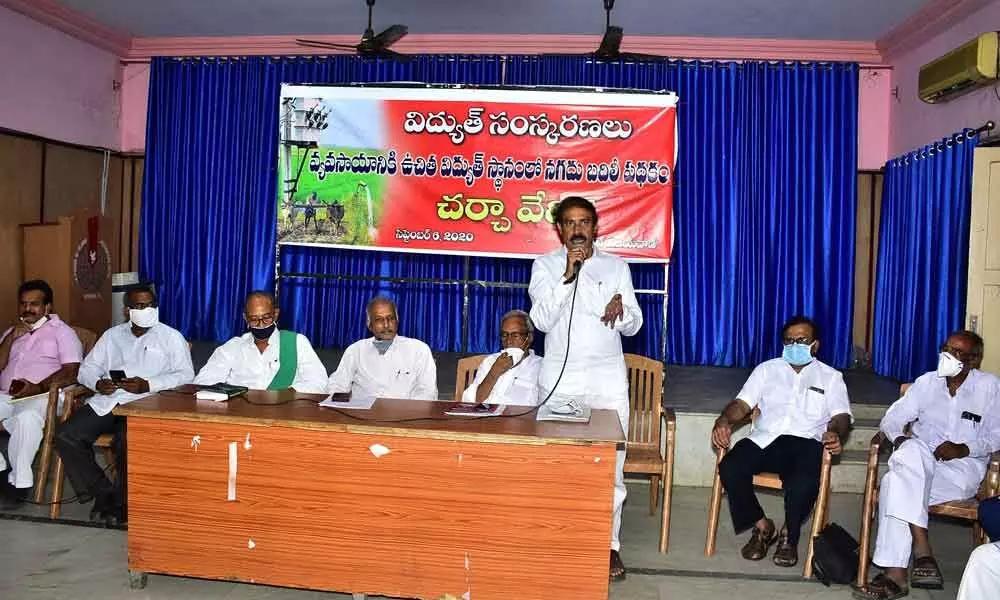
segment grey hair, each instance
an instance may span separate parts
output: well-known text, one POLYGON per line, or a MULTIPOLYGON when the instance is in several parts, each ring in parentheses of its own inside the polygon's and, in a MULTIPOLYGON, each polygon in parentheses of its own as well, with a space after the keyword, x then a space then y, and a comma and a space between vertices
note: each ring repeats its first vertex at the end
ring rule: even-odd
POLYGON ((398 323, 399 317, 398 309, 394 301, 386 296, 382 295, 378 295, 367 302, 365 315, 366 317, 366 325, 370 326, 370 316, 372 308, 377 304, 381 304, 383 303, 388 304, 392 307, 394 315, 398 323))
POLYGON ((526 325, 526 328, 529 336, 533 336, 535 329, 529 314, 523 310, 515 309, 505 313, 501 319, 501 324, 508 319, 516 317, 523 319, 526 325))

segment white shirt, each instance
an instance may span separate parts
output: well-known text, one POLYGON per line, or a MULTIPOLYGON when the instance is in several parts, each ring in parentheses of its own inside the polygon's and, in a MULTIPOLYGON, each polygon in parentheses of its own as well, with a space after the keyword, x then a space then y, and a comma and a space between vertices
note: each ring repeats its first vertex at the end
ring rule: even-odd
MULTIPOLYGON (((522 361, 504 373, 498 378, 485 403, 533 406, 538 403, 537 381, 542 364, 542 358, 537 355, 530 349, 522 361)), ((479 386, 485 379, 493 365, 503 352, 498 352, 485 357, 477 371, 473 383, 462 393, 462 402, 475 403, 479 386)))
POLYGON ((851 415, 847 390, 841 372, 815 359, 797 373, 788 362, 781 358, 775 358, 760 364, 752 372, 737 397, 752 409, 760 407, 760 414, 753 426, 753 430, 748 437, 761 448, 765 448, 779 436, 786 435, 820 440, 832 418, 841 414, 851 415))
POLYGON ((948 392, 946 378, 938 376, 936 372, 929 372, 917 378, 903 397, 894 402, 882 419, 880 428, 892 441, 902 435, 906 424, 916 420, 912 427, 913 436, 924 441, 933 449, 945 441, 968 445, 971 457, 983 459, 984 464, 990 454, 1000 449, 1000 380, 995 375, 972 369, 953 397, 948 392), (972 418, 962 418, 963 413, 972 418))
POLYGON ((158 323, 137 338, 133 333, 131 323, 127 322, 110 328, 99 338, 92 351, 84 358, 79 370, 78 382, 94 391, 98 380, 110 378, 110 370, 124 370, 126 377, 140 377, 148 382, 150 391, 146 394, 133 394, 119 389, 108 395, 96 394, 87 402, 97 415, 107 415, 117 404, 124 404, 161 390, 168 389, 191 382, 194 376, 189 348, 186 341, 180 332, 162 323, 158 323))
MULTIPOLYGON (((281 334, 276 328, 268 339, 268 344, 263 353, 259 351, 250 332, 231 339, 216 349, 194 380, 194 384, 209 385, 221 382, 257 390, 266 390, 279 370, 281 334)), ((300 334, 296 334, 297 363, 295 376, 291 386, 298 392, 320 394, 325 392, 327 381, 327 372, 308 339, 300 334)))
POLYGON ((374 344, 375 337, 363 339, 350 345, 345 351, 336 370, 329 378, 327 391, 331 393, 344 393, 350 391, 354 398, 383 398, 437 400, 436 368, 430 348, 422 341, 397 335, 384 355, 379 353, 374 344))
POLYGON ((566 355, 568 344, 572 344, 564 373, 554 394, 573 396, 587 396, 604 405, 591 403, 594 408, 617 408, 628 403, 628 384, 620 335, 632 336, 639 330, 643 322, 642 312, 635 297, 629 267, 622 259, 595 249, 594 254, 584 262, 580 271, 571 333, 569 329, 571 303, 574 284, 563 284, 567 253, 564 247, 537 258, 533 263, 529 291, 532 303, 530 316, 536 328, 546 333, 544 358, 539 376, 539 390, 544 398, 556 383, 566 355), (615 294, 621 294, 624 315, 611 329, 601 321, 607 305, 615 294))

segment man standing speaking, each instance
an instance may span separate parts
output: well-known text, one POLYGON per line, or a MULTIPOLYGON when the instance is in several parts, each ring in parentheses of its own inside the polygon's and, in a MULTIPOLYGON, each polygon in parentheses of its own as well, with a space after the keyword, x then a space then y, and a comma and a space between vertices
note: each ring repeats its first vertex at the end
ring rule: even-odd
MULTIPOLYGON (((628 431, 629 402, 627 376, 620 335, 635 335, 643 323, 642 314, 635 297, 629 267, 622 259, 594 249, 598 220, 595 206, 583 197, 572 196, 564 198, 552 212, 563 247, 539 257, 533 263, 529 292, 532 303, 530 315, 537 329, 545 332, 545 353, 539 378, 540 401, 554 391, 556 395, 585 397, 591 408, 616 409, 624 432, 628 431)), ((626 573, 620 554, 621 511, 626 495, 623 474, 625 452, 623 448, 617 452, 610 559, 610 577, 612 581, 623 579, 626 573)))

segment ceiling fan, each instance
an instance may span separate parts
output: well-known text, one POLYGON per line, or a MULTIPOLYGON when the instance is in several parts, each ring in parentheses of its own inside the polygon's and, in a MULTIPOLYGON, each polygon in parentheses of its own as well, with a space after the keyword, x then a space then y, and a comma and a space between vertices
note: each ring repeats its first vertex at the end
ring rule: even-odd
POLYGON ((372 17, 375 0, 365 0, 368 10, 368 24, 359 43, 354 45, 334 43, 307 39, 296 39, 296 43, 301 46, 337 50, 352 50, 361 56, 372 57, 393 57, 397 58, 405 56, 388 48, 408 33, 408 28, 404 25, 396 24, 375 35, 372 25, 372 17))
POLYGON ((663 56, 636 53, 620 52, 620 47, 623 36, 623 28, 611 25, 611 13, 615 4, 615 0, 603 0, 603 4, 606 15, 606 28, 599 47, 590 55, 599 60, 613 61, 622 60, 636 60, 663 59, 663 56))

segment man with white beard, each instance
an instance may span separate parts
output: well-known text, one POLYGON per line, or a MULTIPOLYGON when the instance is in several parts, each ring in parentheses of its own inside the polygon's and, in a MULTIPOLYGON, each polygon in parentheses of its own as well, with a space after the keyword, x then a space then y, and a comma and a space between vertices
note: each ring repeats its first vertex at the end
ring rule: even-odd
MULTIPOLYGON (((594 249, 594 243, 598 230, 598 218, 594 205, 582 197, 573 196, 563 199, 552 212, 563 247, 537 258, 533 264, 529 292, 532 302, 530 316, 537 329, 546 333, 544 355, 539 380, 540 401, 552 393, 564 397, 584 397, 591 408, 617 410, 623 431, 628 431, 629 404, 627 374, 621 343, 621 335, 633 336, 642 326, 643 317, 634 293, 629 267, 622 259, 594 249), (564 359, 565 369, 560 380, 564 359)), ((621 512, 626 495, 623 474, 625 452, 623 448, 617 452, 610 559, 610 579, 616 581, 625 578, 626 570, 619 553, 620 543, 621 512)))

